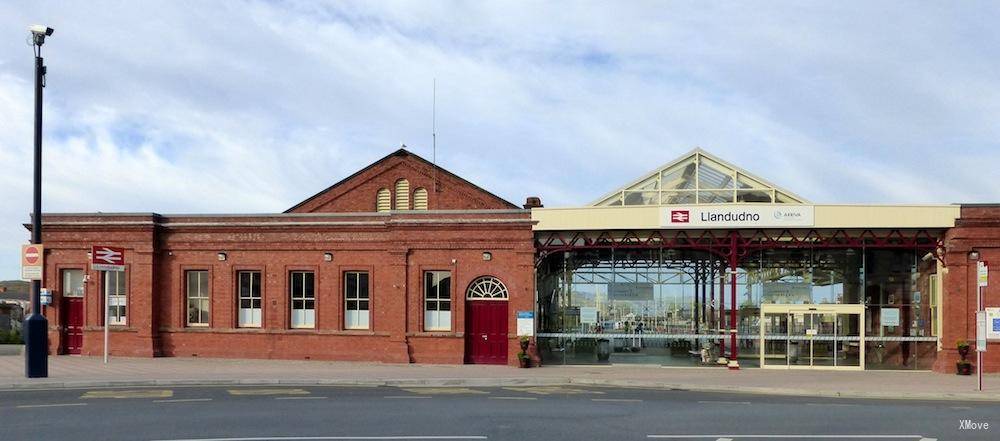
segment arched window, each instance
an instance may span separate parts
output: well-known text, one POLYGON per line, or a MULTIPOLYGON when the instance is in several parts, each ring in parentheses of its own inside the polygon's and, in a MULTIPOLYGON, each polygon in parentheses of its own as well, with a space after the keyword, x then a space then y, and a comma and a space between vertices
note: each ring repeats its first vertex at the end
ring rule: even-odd
POLYGON ((409 210, 410 208, 409 181, 405 179, 398 179, 395 184, 395 210, 409 210))
POLYGON ((497 278, 492 276, 481 276, 474 280, 470 285, 467 291, 467 299, 472 300, 508 300, 508 291, 504 284, 497 278))
POLYGON ((376 212, 387 212, 391 210, 391 193, 389 189, 383 188, 378 190, 377 194, 376 203, 376 212))
POLYGON ((421 187, 414 190, 414 210, 428 210, 428 193, 426 189, 421 187))

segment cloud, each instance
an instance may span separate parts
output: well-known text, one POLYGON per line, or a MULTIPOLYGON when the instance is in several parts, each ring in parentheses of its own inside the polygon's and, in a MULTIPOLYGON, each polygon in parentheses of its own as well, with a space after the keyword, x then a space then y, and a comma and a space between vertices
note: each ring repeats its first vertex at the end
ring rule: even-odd
POLYGON ((49 67, 45 125, 45 211, 279 212, 406 143, 416 153, 430 157, 431 83, 437 78, 438 161, 443 166, 512 201, 538 194, 548 206, 583 204, 694 147, 702 147, 818 203, 996 202, 1000 192, 993 168, 1000 160, 1000 83, 1000 38, 992 29, 1000 14, 996 5, 923 5, 920 9, 891 4, 771 5, 582 4, 406 2, 123 2, 7 2, 0 6, 0 188, 4 203, 0 225, 0 279, 17 275, 17 244, 25 241, 30 198, 32 63, 24 26, 39 21, 57 29, 43 50, 49 67))

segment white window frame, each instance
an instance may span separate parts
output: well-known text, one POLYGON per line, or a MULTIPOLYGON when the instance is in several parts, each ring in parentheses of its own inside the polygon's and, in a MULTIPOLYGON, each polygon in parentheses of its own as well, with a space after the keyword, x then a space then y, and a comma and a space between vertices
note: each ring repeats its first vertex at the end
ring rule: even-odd
POLYGON ((492 276, 480 276, 472 282, 467 290, 466 296, 467 300, 508 300, 509 296, 508 290, 504 284, 499 278, 492 276))
POLYGON ((316 299, 315 292, 315 273, 312 271, 291 271, 289 274, 290 312, 290 328, 303 329, 315 328, 315 303, 316 299), (296 282, 300 283, 298 289, 296 289, 296 282))
POLYGON ((85 270, 78 268, 67 268, 61 270, 62 286, 62 295, 65 297, 84 297, 85 295, 86 284, 84 280, 85 276, 85 270), (72 287, 74 279, 71 275, 74 272, 79 274, 79 292, 73 292, 72 287))
POLYGON ((258 328, 262 327, 262 290, 261 283, 263 279, 263 272, 256 270, 244 270, 237 272, 237 309, 238 313, 237 322, 237 326, 243 328, 258 328), (248 295, 244 297, 244 282, 243 277, 244 273, 249 275, 248 295), (244 307, 243 304, 249 304, 249 307, 244 307), (249 320, 244 318, 249 316, 249 320))
POLYGON ((344 298, 345 312, 344 325, 345 329, 370 329, 370 312, 371 290, 371 282, 370 273, 366 271, 348 271, 344 273, 344 298), (354 292, 350 291, 352 277, 354 280, 354 292), (365 280, 365 288, 363 293, 361 279, 365 280))
POLYGON ((107 317, 107 325, 114 326, 127 326, 127 280, 124 271, 103 271, 102 285, 107 303, 104 308, 108 308, 107 317))
POLYGON ((196 269, 185 271, 186 311, 186 325, 190 327, 206 327, 210 326, 211 316, 211 281, 208 270, 201 270, 196 269), (200 311, 198 321, 191 321, 191 313, 193 305, 197 305, 198 310, 200 311), (192 276, 196 276, 196 292, 192 292, 192 276), (203 312, 204 317, 201 316, 203 312))
POLYGON ((452 302, 452 280, 450 271, 436 270, 429 270, 424 272, 423 288, 424 296, 424 331, 451 331, 452 312, 451 308, 452 302), (447 286, 442 288, 441 284, 442 280, 447 280, 447 286))

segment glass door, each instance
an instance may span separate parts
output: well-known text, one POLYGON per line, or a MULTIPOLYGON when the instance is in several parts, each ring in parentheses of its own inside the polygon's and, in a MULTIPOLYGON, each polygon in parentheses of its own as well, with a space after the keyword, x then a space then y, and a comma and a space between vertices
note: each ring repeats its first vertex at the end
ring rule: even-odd
POLYGON ((798 311, 790 311, 788 314, 790 331, 788 337, 788 366, 811 366, 811 362, 812 342, 810 337, 813 330, 812 325, 812 317, 809 313, 798 311))
POLYGON ((761 307, 761 339, 760 362, 762 367, 833 369, 863 369, 863 330, 860 325, 863 321, 863 305, 792 305, 766 304, 761 307))
POLYGON ((812 312, 808 314, 812 317, 811 340, 811 366, 837 366, 837 355, 835 347, 838 335, 837 319, 838 314, 827 311, 822 312, 812 312))
POLYGON ((789 326, 789 315, 785 312, 776 312, 774 313, 762 313, 761 327, 762 335, 760 348, 761 354, 761 366, 764 366, 764 361, 766 358, 768 364, 788 365, 788 352, 789 342, 788 338, 789 326))

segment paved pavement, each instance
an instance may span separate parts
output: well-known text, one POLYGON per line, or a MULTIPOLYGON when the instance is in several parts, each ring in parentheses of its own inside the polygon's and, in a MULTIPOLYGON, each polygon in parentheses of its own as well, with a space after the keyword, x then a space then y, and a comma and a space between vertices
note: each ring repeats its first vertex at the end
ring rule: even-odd
POLYGON ((540 368, 520 369, 504 366, 464 365, 420 365, 280 360, 246 360, 187 358, 112 358, 108 366, 98 357, 50 356, 49 377, 42 379, 24 379, 24 357, 0 357, 0 390, 9 389, 207 384, 265 384, 434 386, 593 385, 656 388, 711 392, 733 392, 812 396, 973 401, 1000 401, 1000 375, 991 374, 984 377, 984 392, 976 391, 976 378, 920 371, 849 371, 845 372, 755 369, 732 371, 720 368, 666 368, 655 366, 620 365, 608 366, 549 366, 540 368))
POLYGON ((1000 438, 1000 403, 967 403, 774 396, 587 386, 441 387, 231 385, 223 386, 163 387, 0 391, 0 438, 7 440, 128 440, 211 441, 372 440, 613 440, 696 439, 714 441, 781 440, 994 440, 1000 438))

